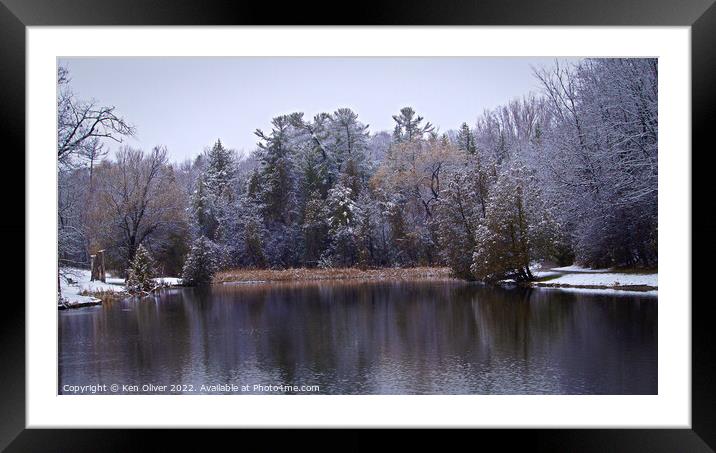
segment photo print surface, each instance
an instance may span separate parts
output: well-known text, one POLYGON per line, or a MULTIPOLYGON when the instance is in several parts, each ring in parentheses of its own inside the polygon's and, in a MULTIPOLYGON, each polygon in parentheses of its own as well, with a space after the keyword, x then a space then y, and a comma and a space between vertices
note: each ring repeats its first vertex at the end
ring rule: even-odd
POLYGON ((58 58, 57 72, 58 394, 330 394, 657 394, 658 60, 649 58, 339 57, 115 58, 58 58))

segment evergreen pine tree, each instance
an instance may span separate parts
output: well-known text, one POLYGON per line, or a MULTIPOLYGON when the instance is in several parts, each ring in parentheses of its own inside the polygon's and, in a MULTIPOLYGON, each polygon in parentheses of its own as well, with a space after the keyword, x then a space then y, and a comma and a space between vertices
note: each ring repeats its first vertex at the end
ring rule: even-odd
POLYGON ((289 132, 291 125, 291 118, 287 116, 280 116, 272 120, 273 127, 271 133, 267 135, 260 130, 256 130, 255 134, 262 140, 258 144, 260 149, 258 155, 261 164, 259 200, 264 207, 264 218, 270 222, 279 222, 285 225, 289 223, 290 211, 294 206, 290 206, 290 201, 295 188, 293 182, 293 163, 291 159, 291 150, 289 140, 289 132))
POLYGON ((475 154, 476 150, 475 138, 467 123, 463 123, 460 128, 457 135, 457 148, 470 154, 475 154))
POLYGON ((235 161, 233 151, 225 148, 219 139, 207 154, 207 167, 204 176, 205 184, 214 197, 231 197, 230 184, 234 177, 235 173, 235 161))
POLYGON ((193 217, 198 235, 204 235, 211 240, 217 240, 220 235, 221 222, 226 215, 227 208, 233 199, 232 183, 235 179, 236 165, 233 151, 225 148, 219 139, 206 154, 206 162, 204 171, 197 180, 191 203, 193 217))
POLYGON ((203 235, 209 237, 214 237, 218 226, 218 219, 216 218, 215 201, 208 189, 205 183, 203 175, 197 179, 196 186, 191 199, 191 212, 197 235, 203 235))
POLYGON ((437 233, 440 254, 447 265, 451 268, 453 275, 461 278, 472 279, 471 267, 473 255, 469 252, 474 249, 474 235, 480 212, 477 197, 468 170, 456 171, 442 189, 434 211, 433 223, 437 233))
POLYGON ((324 256, 330 258, 330 262, 335 265, 349 266, 355 263, 357 254, 356 243, 356 229, 357 206, 353 198, 353 194, 350 188, 339 183, 329 191, 326 203, 326 216, 329 229, 328 233, 330 244, 329 248, 324 256))
POLYGON ((360 267, 365 268, 375 264, 376 256, 376 247, 374 235, 378 218, 378 214, 374 202, 369 194, 366 190, 361 193, 356 201, 355 220, 355 232, 357 252, 357 261, 360 267))
POLYGON ((393 135, 393 139, 395 143, 408 142, 418 139, 422 139, 424 134, 434 132, 434 127, 429 121, 422 125, 421 124, 424 118, 416 114, 416 112, 410 107, 405 107, 401 109, 399 114, 392 117, 396 124, 393 135))
POLYGON ((138 247, 127 271, 126 288, 131 293, 139 293, 148 292, 152 290, 154 286, 152 279, 154 277, 155 269, 154 261, 147 249, 141 243, 138 247))
POLYGON ((327 247, 328 235, 328 226, 325 213, 326 211, 325 202, 319 190, 314 190, 309 196, 305 206, 302 225, 304 245, 304 261, 310 265, 315 265, 327 247))
POLYGON ((358 115, 348 108, 340 108, 328 117, 328 137, 327 141, 332 155, 332 160, 336 162, 337 169, 343 178, 350 178, 346 185, 352 188, 355 197, 359 193, 366 171, 366 155, 368 144, 368 126, 358 121, 358 115))
POLYGON ((240 196, 231 208, 231 213, 226 220, 226 226, 222 238, 225 242, 231 265, 255 267, 264 267, 267 263, 264 251, 264 244, 267 234, 261 213, 261 208, 255 198, 245 194, 240 196))
POLYGON ((193 244, 183 268, 182 277, 183 283, 187 285, 197 285, 210 283, 215 272, 217 271, 219 258, 215 244, 204 236, 200 236, 193 244))

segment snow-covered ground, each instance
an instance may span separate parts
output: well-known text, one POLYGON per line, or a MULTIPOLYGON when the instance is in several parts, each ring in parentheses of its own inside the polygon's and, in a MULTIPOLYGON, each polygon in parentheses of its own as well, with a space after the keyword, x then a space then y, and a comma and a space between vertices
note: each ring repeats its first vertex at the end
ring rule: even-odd
POLYGON ((552 284, 564 284, 572 286, 644 286, 657 287, 657 274, 636 274, 626 273, 600 272, 591 273, 581 272, 579 273, 567 273, 555 278, 549 280, 548 282, 552 284))
POLYGON ((73 269, 64 269, 61 273, 61 287, 74 288, 79 293, 86 291, 89 292, 120 292, 124 291, 124 279, 117 279, 107 278, 108 282, 95 281, 91 281, 91 274, 89 270, 72 268, 73 269), (68 277, 73 282, 68 282, 68 277))
POLYGON ((609 269, 593 269, 587 268, 577 265, 572 265, 568 266, 553 268, 552 267, 552 271, 561 272, 587 273, 602 273, 609 272, 609 269))
POLYGON ((552 270, 544 271, 539 270, 541 271, 531 271, 534 277, 537 278, 544 278, 560 275, 563 273, 552 270))
POLYGON ((63 308, 70 308, 79 306, 83 306, 96 305, 102 302, 100 299, 90 296, 84 296, 71 291, 65 291, 63 288, 61 297, 58 303, 58 307, 63 308))
MULTIPOLYGON (((154 278, 151 280, 161 286, 180 286, 182 283, 182 279, 177 277, 161 277, 157 278, 154 278)), ((125 285, 125 279, 121 278, 111 277, 106 277, 106 283, 114 285, 125 285)))
POLYGON ((83 292, 124 292, 123 279, 121 284, 104 283, 99 281, 90 281, 91 275, 89 270, 73 268, 66 268, 61 271, 60 281, 61 301, 58 305, 63 305, 67 307, 97 304, 101 301, 94 297, 86 295, 82 295, 83 292))
POLYGON ((181 278, 173 277, 159 277, 161 278, 157 278, 151 279, 154 281, 159 284, 163 286, 179 286, 183 283, 181 278))
POLYGON ((604 294, 630 294, 636 292, 642 294, 654 296, 658 294, 658 273, 628 273, 620 272, 609 269, 593 269, 574 265, 543 270, 533 271, 533 275, 539 279, 545 279, 544 281, 534 283, 535 286, 548 287, 555 289, 562 289, 580 292, 598 292, 604 294), (627 289, 619 289, 625 287, 645 287, 646 291, 631 291, 627 289))

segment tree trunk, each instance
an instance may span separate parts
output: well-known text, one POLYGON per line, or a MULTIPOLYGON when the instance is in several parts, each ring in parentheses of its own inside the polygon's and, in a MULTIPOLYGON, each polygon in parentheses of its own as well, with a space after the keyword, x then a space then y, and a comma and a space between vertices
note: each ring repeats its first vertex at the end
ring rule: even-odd
POLYGON ((104 259, 104 250, 99 250, 96 255, 91 255, 91 281, 99 280, 102 282, 106 282, 104 259))
POLYGON ((524 267, 524 272, 528 280, 529 281, 535 280, 534 279, 534 277, 529 268, 529 264, 527 262, 524 267))

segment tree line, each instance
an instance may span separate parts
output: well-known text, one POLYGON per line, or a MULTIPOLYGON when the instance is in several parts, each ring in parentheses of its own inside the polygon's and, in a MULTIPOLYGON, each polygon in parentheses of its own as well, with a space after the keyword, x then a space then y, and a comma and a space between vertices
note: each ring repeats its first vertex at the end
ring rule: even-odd
POLYGON ((133 134, 135 129, 111 109, 80 101, 72 94, 66 69, 58 72, 58 159, 59 189, 58 224, 60 265, 86 265, 92 252, 104 249, 110 267, 124 272, 140 245, 148 250, 164 275, 184 275, 189 282, 206 282, 217 269, 236 267, 276 268, 323 267, 449 266, 460 278, 492 281, 507 278, 530 281, 533 262, 544 260, 566 265, 651 267, 657 265, 657 61, 653 59, 587 59, 575 64, 534 70, 543 89, 481 114, 476 122, 443 133, 409 106, 392 116, 395 130, 374 132, 348 107, 310 117, 298 112, 275 117, 269 131, 256 130, 257 148, 249 156, 239 156, 219 140, 194 159, 181 163, 169 163, 164 146, 145 151, 124 146, 109 157, 103 143, 133 134))

